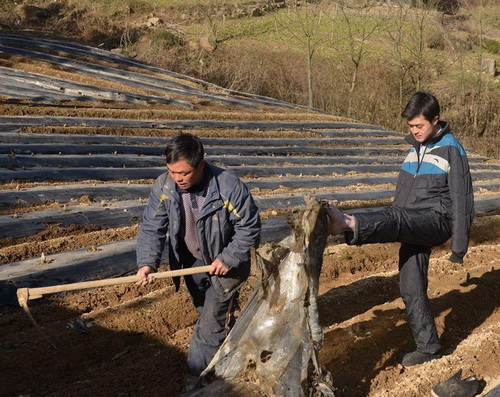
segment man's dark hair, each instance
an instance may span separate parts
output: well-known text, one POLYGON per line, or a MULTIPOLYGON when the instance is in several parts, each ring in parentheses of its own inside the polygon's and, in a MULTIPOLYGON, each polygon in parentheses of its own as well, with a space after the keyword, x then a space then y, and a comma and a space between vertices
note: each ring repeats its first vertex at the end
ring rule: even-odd
POLYGON ((418 91, 411 97, 401 115, 401 116, 407 120, 410 120, 422 114, 430 123, 435 117, 440 115, 440 106, 438 101, 435 96, 425 91, 418 91))
POLYGON ((197 137, 188 133, 182 133, 175 136, 169 141, 165 150, 165 155, 167 164, 171 164, 179 161, 183 159, 187 161, 188 164, 195 168, 204 160, 204 149, 201 140, 197 137))

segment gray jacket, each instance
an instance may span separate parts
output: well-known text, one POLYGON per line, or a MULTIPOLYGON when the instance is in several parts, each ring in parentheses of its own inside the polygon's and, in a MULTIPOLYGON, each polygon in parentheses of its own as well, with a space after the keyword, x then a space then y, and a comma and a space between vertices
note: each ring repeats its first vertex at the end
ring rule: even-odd
POLYGON ((474 213, 474 203, 472 181, 466 154, 460 143, 452 134, 448 123, 440 121, 442 133, 426 143, 426 149, 421 162, 419 162, 418 155, 420 145, 411 134, 404 139, 413 145, 402 166, 398 179, 395 196, 394 206, 406 208, 432 209, 444 215, 450 222, 450 227, 452 234, 451 250, 460 257, 464 256, 468 249, 469 235, 474 213))
MULTIPOLYGON (((204 264, 209 265, 217 258, 225 265, 230 268, 229 277, 240 279, 245 279, 248 275, 250 267, 250 249, 259 245, 261 223, 257 207, 246 185, 231 172, 206 163, 205 168, 208 178, 208 193, 196 223, 197 235, 204 264)), ((138 267, 149 266, 157 270, 166 242, 169 252, 169 264, 171 269, 178 269, 182 267, 179 256, 179 245, 181 222, 181 201, 173 180, 166 172, 158 177, 153 185, 138 234, 136 251, 138 267)))

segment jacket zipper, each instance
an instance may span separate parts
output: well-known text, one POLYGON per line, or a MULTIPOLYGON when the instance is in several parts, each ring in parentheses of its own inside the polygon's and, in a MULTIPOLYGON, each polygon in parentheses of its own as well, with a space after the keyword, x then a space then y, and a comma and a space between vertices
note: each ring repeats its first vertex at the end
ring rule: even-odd
MULTIPOLYGON (((200 249, 201 254, 203 259, 204 265, 209 265, 211 264, 210 260, 211 259, 206 256, 206 251, 205 246, 201 244, 202 240, 200 233, 200 230, 198 226, 198 222, 199 222, 204 218, 205 218, 213 213, 214 208, 210 209, 212 210, 206 214, 202 216, 200 214, 201 214, 203 209, 206 208, 206 202, 205 202, 199 212, 199 217, 198 218, 195 223, 196 227, 196 235, 200 249)), ((213 204, 209 204, 212 206, 213 208, 213 204)))
POLYGON ((417 153, 418 159, 418 164, 416 172, 414 176, 414 180, 418 174, 419 170, 424 158, 425 154, 426 154, 427 146, 424 147, 424 150, 421 157, 420 156, 420 149, 421 145, 419 145, 419 149, 417 153))
MULTIPOLYGON (((418 172, 420 168, 421 163, 420 156, 420 146, 417 147, 413 146, 417 154, 417 168, 415 174, 413 175, 413 179, 412 186, 407 190, 405 199, 403 201, 405 206, 408 205, 408 199, 413 189, 413 184, 418 174, 418 172)), ((422 157, 422 161, 424 156, 426 148, 425 147, 422 157)))

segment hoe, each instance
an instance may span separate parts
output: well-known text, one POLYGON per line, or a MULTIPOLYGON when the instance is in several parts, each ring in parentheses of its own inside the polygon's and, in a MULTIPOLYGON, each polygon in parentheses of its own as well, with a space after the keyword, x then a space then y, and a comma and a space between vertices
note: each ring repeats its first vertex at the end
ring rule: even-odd
MULTIPOLYGON (((56 293, 94 288, 106 286, 111 286, 132 283, 140 280, 137 275, 116 278, 97 280, 52 286, 32 288, 21 288, 17 289, 17 296, 19 305, 23 308, 36 328, 40 331, 44 338, 51 344, 54 349, 58 349, 48 338, 37 323, 31 314, 28 305, 28 301, 40 298, 44 295, 56 293)), ((190 268, 154 273, 154 279, 160 279, 209 272, 210 266, 202 266, 200 267, 190 268)))

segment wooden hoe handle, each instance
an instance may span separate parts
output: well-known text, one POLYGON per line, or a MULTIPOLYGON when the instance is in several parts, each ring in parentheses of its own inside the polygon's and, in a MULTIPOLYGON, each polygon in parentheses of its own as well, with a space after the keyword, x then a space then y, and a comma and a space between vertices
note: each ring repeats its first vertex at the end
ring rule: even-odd
MULTIPOLYGON (((107 286, 126 284, 140 281, 140 278, 136 275, 129 276, 107 279, 89 281, 67 284, 43 287, 31 288, 20 288, 17 292, 18 300, 23 300, 27 301, 33 299, 41 298, 43 295, 61 292, 85 289, 107 286)), ((154 279, 161 279, 186 275, 190 275, 207 272, 210 270, 210 265, 198 267, 167 271, 163 272, 153 273, 154 279)))

